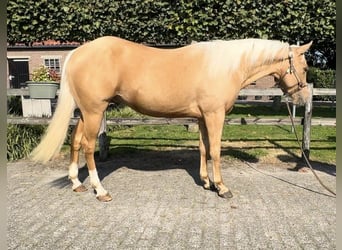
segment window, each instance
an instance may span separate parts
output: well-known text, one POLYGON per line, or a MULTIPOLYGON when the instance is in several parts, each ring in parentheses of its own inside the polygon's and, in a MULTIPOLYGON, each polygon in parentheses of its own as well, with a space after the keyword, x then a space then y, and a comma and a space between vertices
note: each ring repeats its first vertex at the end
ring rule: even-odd
POLYGON ((60 72, 60 59, 58 58, 45 58, 44 61, 44 65, 50 69, 54 70, 55 72, 59 74, 60 72))

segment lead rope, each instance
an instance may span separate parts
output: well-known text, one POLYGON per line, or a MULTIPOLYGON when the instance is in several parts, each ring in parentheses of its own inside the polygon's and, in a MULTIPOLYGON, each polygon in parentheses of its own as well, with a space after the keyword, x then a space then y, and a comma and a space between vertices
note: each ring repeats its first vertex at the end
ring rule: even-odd
POLYGON ((318 181, 321 185, 323 187, 328 191, 334 195, 336 196, 336 192, 333 191, 323 183, 321 179, 320 179, 311 165, 305 153, 298 137, 298 135, 295 127, 294 122, 291 111, 289 105, 288 99, 286 97, 286 103, 292 125, 295 136, 297 140, 297 142, 304 158, 311 171, 314 175, 318 181))

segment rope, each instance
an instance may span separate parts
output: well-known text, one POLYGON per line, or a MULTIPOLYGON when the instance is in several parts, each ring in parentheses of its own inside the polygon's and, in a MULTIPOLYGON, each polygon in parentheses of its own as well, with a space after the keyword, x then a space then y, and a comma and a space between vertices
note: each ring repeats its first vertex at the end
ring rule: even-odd
POLYGON ((311 165, 306 155, 298 137, 298 135, 295 127, 294 122, 290 108, 289 103, 287 97, 286 99, 286 103, 293 129, 298 144, 304 158, 311 171, 314 175, 318 181, 321 185, 323 187, 328 191, 334 195, 336 196, 336 192, 333 191, 323 183, 321 179, 320 179, 315 171, 311 165))

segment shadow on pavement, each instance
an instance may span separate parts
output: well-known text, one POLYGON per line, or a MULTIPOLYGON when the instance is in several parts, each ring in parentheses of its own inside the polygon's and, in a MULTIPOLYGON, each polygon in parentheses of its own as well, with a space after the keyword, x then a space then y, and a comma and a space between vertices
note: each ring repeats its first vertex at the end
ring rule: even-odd
MULTIPOLYGON (((106 161, 99 161, 98 153, 95 153, 95 162, 96 160, 98 174, 101 181, 109 175, 123 167, 134 170, 147 171, 160 171, 174 169, 184 169, 193 179, 197 185, 202 186, 202 182, 199 176, 199 154, 198 150, 188 149, 158 150, 154 150, 138 149, 130 147, 116 147, 118 148, 111 149, 109 157, 106 161)), ((57 179, 52 182, 53 186, 61 188, 71 185, 66 172, 66 176, 57 179)), ((87 166, 85 165, 79 169, 79 180, 82 182, 89 176, 87 166)))
MULTIPOLYGON (((304 168, 308 167, 304 160, 301 159, 296 156, 283 155, 279 155, 278 158, 280 160, 283 162, 289 163, 295 163, 296 165, 292 168, 288 168, 289 171, 300 171, 304 168)), ((320 171, 333 176, 336 176, 336 165, 315 161, 309 160, 309 162, 314 170, 320 171)))

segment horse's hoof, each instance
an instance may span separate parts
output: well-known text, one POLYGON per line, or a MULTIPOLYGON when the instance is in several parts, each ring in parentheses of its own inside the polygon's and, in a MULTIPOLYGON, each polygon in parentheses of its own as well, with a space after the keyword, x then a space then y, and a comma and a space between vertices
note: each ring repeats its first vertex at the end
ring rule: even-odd
POLYGON ((108 202, 112 200, 112 198, 110 194, 108 192, 107 194, 98 196, 96 197, 99 201, 104 202, 108 202))
POLYGON ((225 192, 221 194, 219 193, 218 195, 223 198, 226 199, 232 198, 233 197, 233 193, 232 195, 231 191, 226 191, 228 192, 225 192))
POLYGON ((88 190, 83 184, 79 186, 72 190, 75 192, 84 192, 88 190))

